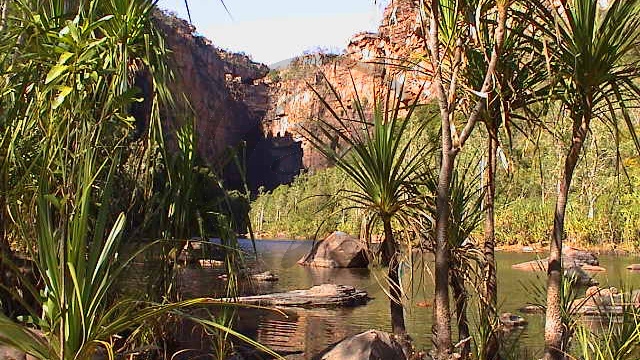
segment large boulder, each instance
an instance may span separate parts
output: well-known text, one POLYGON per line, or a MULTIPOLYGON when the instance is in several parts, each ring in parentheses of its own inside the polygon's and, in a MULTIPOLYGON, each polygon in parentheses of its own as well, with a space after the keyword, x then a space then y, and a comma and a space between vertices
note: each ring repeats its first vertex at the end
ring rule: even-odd
POLYGON ((405 360, 409 358, 405 353, 401 344, 392 334, 376 330, 370 330, 345 339, 332 348, 314 357, 313 360, 405 360))
POLYGON ((333 268, 366 268, 369 263, 365 244, 360 240, 343 232, 336 231, 323 240, 315 244, 308 254, 298 261, 299 264, 309 266, 333 268))
POLYGON ((568 246, 564 246, 562 250, 562 258, 563 266, 566 270, 574 266, 580 266, 587 265, 598 266, 599 262, 596 256, 592 253, 588 251, 578 249, 568 246))

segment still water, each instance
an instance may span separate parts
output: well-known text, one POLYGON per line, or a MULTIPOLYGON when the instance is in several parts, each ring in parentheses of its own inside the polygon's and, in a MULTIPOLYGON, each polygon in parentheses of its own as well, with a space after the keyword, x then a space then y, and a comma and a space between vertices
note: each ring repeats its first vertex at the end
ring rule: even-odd
MULTIPOLYGON (((247 263, 252 272, 271 270, 279 276, 279 282, 243 284, 242 294, 272 293, 307 288, 325 283, 343 284, 366 290, 373 299, 367 305, 351 308, 286 310, 287 317, 274 312, 253 309, 239 311, 236 329, 243 333, 276 350, 290 352, 305 352, 306 359, 343 338, 372 328, 390 331, 389 303, 380 284, 385 280, 383 270, 353 269, 331 269, 302 267, 296 263, 312 246, 312 241, 257 240, 255 244, 257 249, 257 258, 248 255, 247 263)), ((533 288, 544 285, 544 273, 513 270, 511 265, 537 258, 537 254, 497 253, 499 304, 501 312, 511 312, 524 316, 530 324, 518 334, 520 347, 532 358, 540 353, 543 340, 543 315, 519 313, 518 309, 529 304, 538 303, 533 288)), ((427 259, 424 264, 414 271, 405 271, 403 279, 404 285, 413 295, 412 300, 407 302, 405 319, 408 331, 418 349, 427 349, 431 347, 432 304, 433 282, 430 272, 431 262, 427 259)), ((624 269, 628 264, 640 262, 640 258, 633 256, 599 256, 600 264, 608 271, 594 275, 601 285, 631 288, 640 288, 640 273, 634 273, 624 269)), ((223 269, 183 269, 180 277, 182 290, 189 296, 224 296, 218 277, 223 269)), ((253 254, 253 246, 249 240, 241 240, 241 244, 248 254, 253 254)), ((471 322, 478 318, 479 314, 469 313, 471 322)))

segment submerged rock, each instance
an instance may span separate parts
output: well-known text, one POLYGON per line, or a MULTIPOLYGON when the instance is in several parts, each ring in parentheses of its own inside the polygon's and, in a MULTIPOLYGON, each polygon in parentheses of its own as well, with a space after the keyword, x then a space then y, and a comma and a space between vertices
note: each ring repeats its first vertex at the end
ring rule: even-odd
POLYGON ((540 305, 527 305, 519 309, 519 311, 525 314, 543 314, 544 312, 544 307, 540 305))
POLYGON ((365 244, 359 239, 342 232, 336 231, 323 240, 315 244, 308 254, 298 261, 300 265, 334 268, 366 268, 369 263, 365 244))
POLYGON ((603 267, 599 266, 585 264, 580 267, 583 269, 583 270, 591 272, 603 272, 607 271, 607 269, 603 267))
POLYGON ((536 259, 538 260, 534 260, 516 264, 510 266, 514 269, 526 271, 546 271, 548 264, 547 259, 536 259))
POLYGON ((345 285, 324 284, 304 290, 295 290, 287 292, 262 295, 239 297, 235 299, 231 298, 225 298, 219 300, 232 302, 233 301, 241 303, 264 306, 316 307, 327 306, 355 306, 365 304, 369 299, 367 292, 362 290, 355 289, 354 287, 345 285))
POLYGON ((313 360, 406 360, 408 357, 402 345, 393 334, 388 333, 376 330, 370 330, 365 332, 346 338, 333 347, 314 357, 313 360))

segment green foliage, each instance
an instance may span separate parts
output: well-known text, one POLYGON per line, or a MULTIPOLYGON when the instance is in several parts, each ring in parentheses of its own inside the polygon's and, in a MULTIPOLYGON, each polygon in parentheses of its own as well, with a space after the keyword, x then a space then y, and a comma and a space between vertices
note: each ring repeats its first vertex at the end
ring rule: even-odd
POLYGON ((348 189, 353 187, 350 181, 336 168, 328 168, 311 174, 307 173, 301 174, 289 185, 280 186, 269 193, 259 192, 257 199, 251 205, 250 217, 259 235, 266 237, 304 238, 308 239, 325 236, 337 229, 353 234, 358 234, 363 213, 356 209, 348 209, 352 205, 346 200, 333 198, 341 189, 348 189))
MULTIPOLYGON (((102 347, 111 359, 116 351, 125 351, 141 327, 157 321, 169 313, 183 315, 183 310, 196 305, 211 304, 211 299, 193 299, 177 302, 151 302, 123 297, 116 285, 132 259, 153 244, 126 250, 122 245, 126 224, 123 202, 140 194, 115 194, 115 178, 129 173, 122 170, 124 153, 131 141, 136 120, 131 114, 134 104, 150 101, 150 124, 141 142, 147 142, 139 167, 143 185, 149 185, 153 174, 152 158, 164 150, 158 109, 170 102, 165 85, 168 76, 164 62, 166 51, 152 21, 155 3, 147 0, 75 1, 56 0, 40 1, 12 1, 6 28, 0 34, 0 174, 2 178, 0 221, 3 232, 0 245, 1 304, 5 311, 7 293, 27 311, 14 319, 0 314, 0 342, 20 349, 40 359, 90 359, 102 347), (7 233, 23 244, 34 267, 34 279, 26 278, 14 262, 13 251, 5 244, 7 233), (153 84, 151 93, 141 94, 131 80, 145 73, 153 84), (114 348, 115 338, 128 331, 134 334, 122 347, 114 348), (5 271, 12 271, 20 280, 19 284, 4 282, 5 271), (27 294, 36 301, 30 304, 27 294)), ((162 229, 169 229, 172 237, 187 236, 202 203, 196 203, 199 180, 211 173, 196 166, 193 128, 185 127, 178 134, 178 148, 175 157, 154 158, 169 168, 169 191, 161 193, 167 205, 162 229)), ((192 320, 260 346, 223 325, 187 314, 192 320)), ((226 219, 215 223, 228 240, 234 237, 226 219)), ((150 200, 152 188, 142 186, 143 199, 150 200)), ((242 202, 235 200, 237 210, 242 210, 242 202)), ((229 248, 237 248, 237 244, 229 243, 229 248)))
POLYGON ((621 314, 608 314, 604 309, 597 324, 590 327, 586 324, 582 324, 575 330, 576 350, 576 355, 585 360, 607 360, 611 359, 622 360, 626 360, 637 359, 640 354, 640 314, 637 308, 633 302, 633 291, 622 293, 621 314))

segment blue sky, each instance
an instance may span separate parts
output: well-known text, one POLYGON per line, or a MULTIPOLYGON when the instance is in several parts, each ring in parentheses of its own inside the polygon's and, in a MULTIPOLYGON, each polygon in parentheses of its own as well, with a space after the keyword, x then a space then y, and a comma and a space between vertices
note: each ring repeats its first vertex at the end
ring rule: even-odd
MULTIPOLYGON (((254 60, 269 64, 301 54, 305 51, 319 47, 334 49, 343 49, 352 35, 361 31, 376 31, 385 1, 363 0, 224 0, 231 14, 226 12, 219 0, 188 0, 193 22, 199 33, 212 40, 217 47, 237 51, 241 51, 252 56, 254 60)), ((187 18, 184 0, 159 0, 158 7, 176 12, 180 17, 187 18)))

